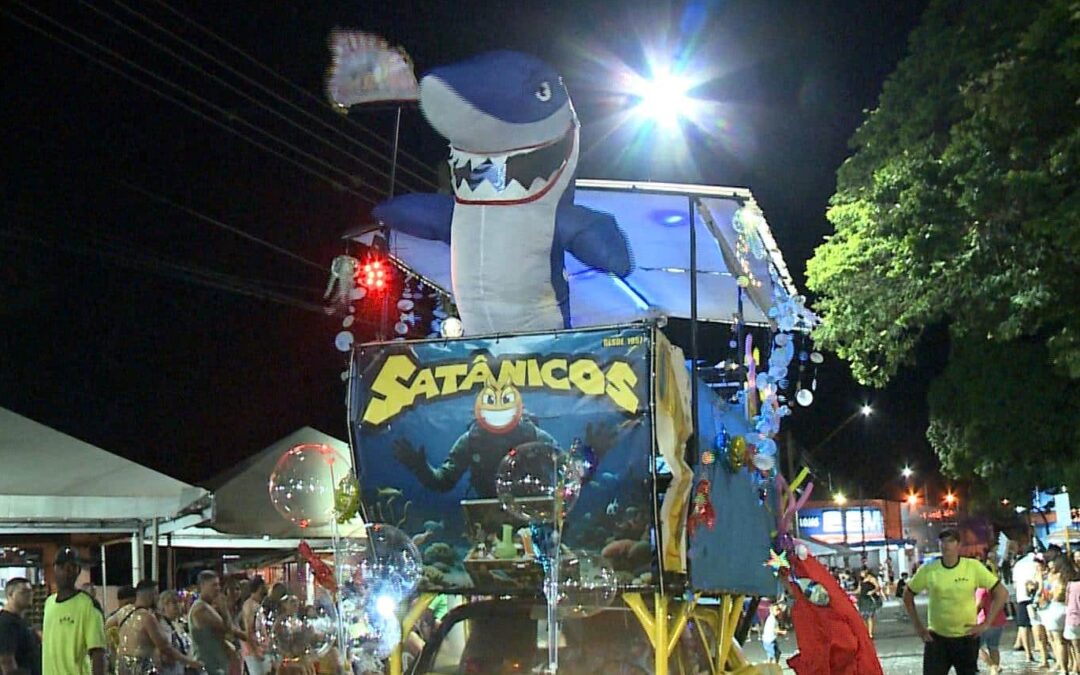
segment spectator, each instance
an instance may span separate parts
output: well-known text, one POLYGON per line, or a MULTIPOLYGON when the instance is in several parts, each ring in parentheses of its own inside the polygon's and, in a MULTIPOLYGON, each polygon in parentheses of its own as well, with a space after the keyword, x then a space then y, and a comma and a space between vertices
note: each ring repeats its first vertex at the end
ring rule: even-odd
POLYGON ((781 604, 773 604, 769 609, 769 614, 764 623, 761 636, 763 646, 768 662, 779 664, 780 662, 781 653, 778 641, 778 636, 786 634, 786 631, 779 627, 779 618, 783 610, 781 604))
POLYGON ((1014 563, 1012 567, 1012 573, 1015 591, 1017 634, 1013 649, 1023 649, 1028 657, 1029 661, 1034 661, 1034 640, 1031 617, 1029 610, 1033 597, 1029 592, 1030 584, 1036 577, 1036 564, 1034 551, 1029 545, 1027 549, 1014 563))
POLYGON ((85 675, 88 671, 94 675, 106 675, 106 661, 104 619, 91 597, 77 590, 75 585, 83 565, 87 563, 74 548, 62 548, 54 560, 53 571, 58 591, 46 599, 44 611, 42 653, 42 671, 50 675, 85 675))
POLYGON ((136 598, 134 603, 123 610, 124 614, 118 623, 119 641, 117 668, 117 675, 149 675, 157 672, 157 664, 162 661, 171 663, 178 662, 196 670, 202 666, 199 662, 176 649, 162 630, 153 610, 157 600, 157 583, 151 580, 142 580, 136 587, 136 598))
POLYGON ((862 568, 858 589, 857 603, 858 609, 866 625, 870 638, 874 639, 875 621, 876 612, 882 604, 883 593, 879 582, 869 569, 862 568))
POLYGON ((258 630, 265 630, 265 626, 258 626, 258 622, 265 621, 262 604, 267 595, 268 591, 266 584, 262 577, 257 575, 250 580, 249 585, 250 594, 244 603, 241 614, 241 624, 247 637, 246 641, 242 646, 243 656, 248 675, 269 675, 272 663, 262 646, 258 643, 257 634, 258 630))
MULTIPOLYGON (((983 588, 977 588, 976 593, 976 602, 979 608, 978 613, 978 623, 990 622, 991 627, 984 632, 980 638, 980 646, 983 657, 989 668, 990 675, 998 675, 1000 671, 1000 640, 1006 620, 1005 612, 1001 611, 995 616, 990 616, 989 612, 992 606, 992 597, 990 592, 983 588)), ((997 571, 992 561, 986 561, 987 568, 997 576, 997 571)))
POLYGON ((5 589, 6 602, 0 612, 0 674, 11 675, 16 673, 28 675, 41 675, 41 647, 37 636, 23 618, 23 613, 31 606, 32 588, 28 579, 19 577, 8 580, 5 589))
POLYGON ((945 675, 954 667, 957 675, 972 675, 977 672, 979 637, 992 626, 986 622, 977 622, 977 608, 975 602, 975 589, 981 587, 992 591, 992 602, 988 615, 992 618, 1001 611, 1008 597, 1008 593, 998 579, 978 561, 959 556, 960 539, 956 529, 946 528, 939 533, 942 555, 940 559, 922 566, 909 583, 903 597, 905 607, 917 634, 924 640, 923 675, 945 675), (915 594, 925 591, 929 592, 928 625, 924 626, 915 609, 915 594))
POLYGON ((228 623, 226 619, 213 606, 221 594, 221 584, 217 573, 205 569, 197 576, 199 597, 193 604, 189 614, 189 626, 195 657, 202 662, 208 675, 226 675, 229 671, 229 648, 226 641, 231 637, 242 638, 243 634, 228 623))
MULTIPOLYGON (((166 590, 159 595, 157 601, 159 625, 173 648, 185 656, 190 656, 193 652, 191 642, 183 624, 180 598, 176 592, 171 590, 166 590)), ((176 660, 170 661, 166 655, 159 655, 159 675, 185 675, 184 662, 176 660)))

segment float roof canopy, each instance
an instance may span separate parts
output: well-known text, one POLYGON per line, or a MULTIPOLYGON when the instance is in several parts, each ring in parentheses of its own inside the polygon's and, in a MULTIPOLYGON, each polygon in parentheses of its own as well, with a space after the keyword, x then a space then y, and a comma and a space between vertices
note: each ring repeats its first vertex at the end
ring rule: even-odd
MULTIPOLYGON (((775 284, 786 297, 797 293, 782 256, 749 189, 739 188, 658 183, 578 179, 574 203, 612 214, 628 238, 635 261, 635 271, 624 280, 588 269, 567 253, 566 270, 570 280, 571 320, 574 326, 614 324, 661 316, 690 318, 690 216, 692 203, 696 230, 698 281, 698 320, 732 323, 738 311, 739 297, 737 280, 739 260, 748 261, 754 284, 744 293, 743 318, 749 324, 766 324, 775 284), (736 252, 739 235, 733 225, 733 215, 744 206, 757 216, 759 249, 765 251, 762 259, 736 252)), ((394 231, 390 250, 400 263, 448 293, 450 289, 450 248, 442 242, 423 240, 394 231)))

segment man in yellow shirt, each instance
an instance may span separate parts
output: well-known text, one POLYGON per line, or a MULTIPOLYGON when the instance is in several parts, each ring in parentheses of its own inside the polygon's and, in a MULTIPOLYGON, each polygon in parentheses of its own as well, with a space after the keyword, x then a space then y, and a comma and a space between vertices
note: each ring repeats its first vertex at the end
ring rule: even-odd
POLYGON ((979 636, 992 625, 993 619, 1003 608, 1008 599, 1008 592, 996 576, 977 560, 959 556, 960 540, 956 530, 947 527, 938 534, 943 557, 920 568, 904 590, 903 600, 916 632, 924 640, 923 675, 945 675, 954 667, 957 675, 974 675, 977 671, 979 636), (978 587, 992 590, 992 605, 983 623, 978 623, 975 592, 978 587), (915 595, 925 590, 929 592, 928 615, 928 626, 924 626, 915 609, 915 595))
POLYGON ((54 560, 53 569, 57 592, 47 598, 45 603, 42 636, 42 672, 51 675, 106 675, 106 660, 104 622, 102 614, 90 596, 76 589, 75 584, 84 561, 74 548, 62 548, 54 560))

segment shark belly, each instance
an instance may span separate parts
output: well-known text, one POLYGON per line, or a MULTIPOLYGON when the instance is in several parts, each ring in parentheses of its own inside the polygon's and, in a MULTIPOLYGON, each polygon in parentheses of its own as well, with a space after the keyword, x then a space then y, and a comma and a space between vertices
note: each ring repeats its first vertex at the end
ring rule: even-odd
POLYGON ((551 251, 554 239, 556 205, 553 200, 542 199, 536 202, 512 207, 458 204, 454 209, 451 242, 451 273, 456 304, 463 323, 471 334, 556 330, 564 327, 564 320, 552 281, 551 251))

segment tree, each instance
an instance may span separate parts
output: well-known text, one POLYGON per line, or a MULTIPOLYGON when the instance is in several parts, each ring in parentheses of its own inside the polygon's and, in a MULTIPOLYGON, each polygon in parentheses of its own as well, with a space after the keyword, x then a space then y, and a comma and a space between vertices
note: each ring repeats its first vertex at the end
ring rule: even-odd
POLYGON ((824 321, 814 337, 849 362, 858 381, 881 387, 903 366, 910 363, 927 326, 946 324, 953 345, 948 366, 931 394, 930 442, 955 476, 970 471, 995 484, 1015 483, 1016 489, 1047 478, 1078 449, 1076 432, 1041 436, 1022 451, 997 423, 1011 410, 1014 423, 1038 430, 1063 422, 1055 403, 1014 407, 999 400, 1002 395, 1015 402, 1033 394, 1017 369, 1009 368, 1010 377, 969 379, 982 368, 998 373, 1002 365, 1022 362, 1041 379, 1037 391, 1059 391, 1080 377, 1080 165, 1080 4, 1074 0, 1050 0, 1040 3, 999 0, 934 0, 910 38, 909 53, 886 82, 878 105, 851 139, 853 153, 838 171, 838 184, 827 215, 835 230, 807 264, 808 287, 819 296, 815 304, 824 321))

